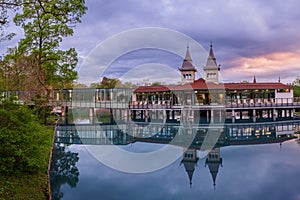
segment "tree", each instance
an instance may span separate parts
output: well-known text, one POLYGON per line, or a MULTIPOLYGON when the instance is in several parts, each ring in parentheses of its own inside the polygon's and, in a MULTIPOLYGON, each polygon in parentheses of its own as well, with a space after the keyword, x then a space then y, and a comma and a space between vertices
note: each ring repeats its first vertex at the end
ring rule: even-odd
POLYGON ((159 82, 154 82, 150 85, 154 86, 158 86, 163 85, 159 82))
POLYGON ((3 7, 2 12, 7 13, 7 9, 14 9, 18 11, 14 18, 15 25, 23 27, 24 33, 24 38, 20 40, 17 47, 1 61, 3 65, 0 66, 2 78, 0 78, 6 90, 32 90, 36 91, 40 99, 36 98, 36 105, 40 105, 41 108, 37 109, 39 113, 43 113, 50 97, 50 91, 54 88, 58 89, 71 86, 73 81, 77 78, 77 73, 75 69, 78 61, 77 57, 77 53, 74 48, 63 50, 59 48, 63 38, 69 36, 73 36, 73 29, 77 23, 81 22, 81 18, 85 13, 87 9, 84 0, 5 0, 0 0, 0 5, 3 7))
MULTIPOLYGON (((13 103, 13 101, 1 100, 0 113, 0 171, 9 173, 16 172, 35 172, 39 170, 44 170, 44 168, 48 162, 47 156, 45 156, 49 151, 49 146, 51 146, 51 139, 49 131, 44 128, 38 121, 38 120, 31 112, 27 107, 17 104, 13 103)), ((54 130, 50 130, 51 132, 54 130)))
POLYGON ((60 44, 62 41, 63 37, 71 36, 73 33, 73 28, 77 23, 81 22, 81 18, 86 12, 87 8, 84 4, 84 0, 54 0, 50 1, 46 0, 34 0, 30 3, 24 4, 27 0, 23 0, 21 8, 20 7, 21 12, 16 14, 14 18, 15 25, 23 27, 25 36, 19 43, 18 48, 18 52, 20 56, 22 55, 30 57, 35 70, 35 77, 42 88, 48 90, 54 87, 62 88, 63 87, 77 78, 77 74, 74 70, 77 64, 77 54, 74 48, 64 51, 59 49, 60 44))
POLYGON ((115 88, 120 86, 121 84, 120 80, 116 78, 111 78, 103 77, 101 82, 100 84, 96 83, 94 83, 90 84, 91 89, 92 88, 96 88, 111 89, 115 88))
POLYGON ((300 77, 297 77, 295 81, 294 80, 293 85, 294 97, 300 97, 300 77))
POLYGON ((60 44, 62 41, 63 37, 72 36, 73 32, 73 29, 77 23, 81 22, 81 18, 85 13, 87 9, 84 0, 54 0, 50 1, 46 0, 1 0, 0 3, 1 11, 4 15, 0 21, 7 23, 2 19, 6 20, 8 9, 14 9, 18 11, 14 18, 15 25, 23 27, 24 33, 24 38, 19 42, 18 46, 13 53, 13 56, 9 55, 6 63, 12 67, 20 69, 21 65, 25 66, 24 62, 26 59, 26 63, 30 63, 30 68, 25 67, 26 74, 29 71, 32 76, 30 80, 34 82, 36 81, 35 87, 39 87, 48 95, 51 88, 61 88, 69 85, 77 76, 77 72, 74 70, 77 64, 77 54, 74 48, 70 48, 69 50, 63 50, 59 49, 60 44))

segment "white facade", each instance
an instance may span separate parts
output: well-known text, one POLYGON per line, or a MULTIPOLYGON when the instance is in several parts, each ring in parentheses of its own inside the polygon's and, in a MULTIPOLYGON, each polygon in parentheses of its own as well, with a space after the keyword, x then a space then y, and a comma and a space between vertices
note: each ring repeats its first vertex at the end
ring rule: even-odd
POLYGON ((289 89, 289 92, 280 92, 277 90, 275 90, 275 100, 276 98, 278 102, 278 100, 282 103, 292 103, 293 101, 293 89, 289 89))

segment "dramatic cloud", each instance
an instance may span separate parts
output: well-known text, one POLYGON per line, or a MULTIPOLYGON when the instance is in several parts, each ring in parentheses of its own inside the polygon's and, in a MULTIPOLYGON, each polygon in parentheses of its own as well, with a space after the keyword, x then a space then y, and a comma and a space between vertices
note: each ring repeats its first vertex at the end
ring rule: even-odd
MULTIPOLYGON (((131 0, 117 1, 101 0, 95 1, 90 0, 86 2, 89 9, 87 13, 83 18, 82 23, 76 27, 74 36, 64 39, 63 48, 76 47, 80 57, 79 68, 85 61, 90 52, 101 43, 114 35, 131 29, 147 27, 158 27, 172 29, 187 35, 199 43, 208 51, 210 42, 213 41, 217 61, 222 65, 221 70, 225 81, 235 81, 248 80, 255 75, 265 81, 274 81, 275 77, 281 76, 283 82, 292 82, 300 73, 300 67, 298 63, 300 40, 300 1, 292 0, 282 1, 278 0, 266 1, 254 0, 250 1, 240 0, 230 0, 226 1, 220 0, 203 1, 187 0, 179 0, 145 1, 131 0)), ((142 60, 149 61, 149 55, 143 56, 131 54, 132 58, 126 56, 126 60, 119 60, 127 70, 134 64, 132 60, 142 60)), ((175 69, 182 64, 171 56, 169 66, 175 69)), ((15 41, 2 43, 0 47, 4 53, 5 47, 17 43, 15 41)), ((122 44, 117 44, 106 51, 110 53, 119 50, 122 44)), ((196 52, 190 51, 194 60, 200 55, 196 52)), ((188 41, 180 41, 184 50, 188 41)))
POLYGON ((267 81, 276 81, 280 78, 281 81, 285 82, 289 82, 291 77, 295 72, 297 73, 293 75, 300 75, 300 54, 299 50, 294 52, 280 52, 265 54, 260 56, 250 57, 241 57, 233 58, 231 62, 227 63, 231 66, 226 69, 222 73, 224 77, 233 77, 229 75, 234 75, 234 79, 238 79, 241 76, 245 77, 247 80, 251 80, 255 74, 258 81, 262 82, 267 81))

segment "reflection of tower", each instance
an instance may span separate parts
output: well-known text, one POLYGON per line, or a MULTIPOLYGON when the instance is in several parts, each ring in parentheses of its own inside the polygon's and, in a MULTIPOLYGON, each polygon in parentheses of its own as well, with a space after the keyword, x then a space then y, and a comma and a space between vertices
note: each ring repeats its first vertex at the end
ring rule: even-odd
POLYGON ((208 165, 210 172, 212 176, 213 182, 214 188, 216 184, 216 179, 218 172, 220 164, 222 167, 222 158, 220 156, 220 148, 215 148, 211 150, 207 157, 205 164, 205 166, 208 165))
POLYGON ((186 171, 188 175, 190 182, 190 187, 192 184, 192 178, 195 168, 195 166, 197 166, 198 159, 196 149, 186 149, 188 150, 184 151, 183 156, 181 163, 182 164, 183 162, 186 171))
POLYGON ((195 73, 197 70, 193 64, 191 56, 189 50, 189 45, 187 48, 186 55, 181 68, 178 69, 180 70, 182 75, 182 79, 181 84, 189 83, 193 83, 195 80, 195 73))

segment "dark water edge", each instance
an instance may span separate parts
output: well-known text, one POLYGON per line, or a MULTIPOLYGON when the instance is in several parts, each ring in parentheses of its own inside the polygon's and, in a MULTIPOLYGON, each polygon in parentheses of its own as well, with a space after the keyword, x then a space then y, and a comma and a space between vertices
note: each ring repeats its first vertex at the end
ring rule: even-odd
MULTIPOLYGON (((300 199, 300 147, 294 139, 281 144, 269 144, 238 146, 230 146, 221 148, 220 153, 223 161, 216 176, 216 186, 213 185, 213 176, 208 166, 205 167, 205 158, 199 159, 193 173, 191 187, 188 175, 185 169, 184 165, 180 164, 182 159, 180 158, 170 165, 157 171, 141 174, 136 174, 120 172, 110 168, 97 161, 87 150, 84 145, 71 145, 54 153, 54 159, 60 158, 60 167, 56 166, 56 173, 51 172, 53 199, 73 200, 90 199, 191 199, 282 199, 300 199)), ((135 144, 131 145, 137 148, 151 148, 152 144, 143 143, 143 145, 135 144)))

